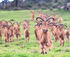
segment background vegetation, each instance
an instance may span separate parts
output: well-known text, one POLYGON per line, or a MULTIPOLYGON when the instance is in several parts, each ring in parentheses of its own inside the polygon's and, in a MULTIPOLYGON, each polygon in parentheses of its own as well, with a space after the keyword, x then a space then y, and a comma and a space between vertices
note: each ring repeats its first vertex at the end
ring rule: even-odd
MULTIPOLYGON (((9 0, 4 0, 6 5, 6 7, 5 5, 6 9, 12 10, 13 9, 17 10, 24 9, 28 9, 26 10, 33 9, 31 10, 40 9, 44 9, 42 10, 47 9, 53 9, 58 8, 64 6, 65 6, 66 9, 68 7, 70 10, 70 0, 24 0, 26 1, 20 0, 13 0, 13 2, 6 2, 9 0), (69 3, 69 6, 66 5, 69 3), (16 7, 18 8, 15 8, 16 7)), ((2 7, 3 7, 3 6, 2 5, 2 7)), ((0 6, 0 8, 1 8, 1 7, 0 6)))

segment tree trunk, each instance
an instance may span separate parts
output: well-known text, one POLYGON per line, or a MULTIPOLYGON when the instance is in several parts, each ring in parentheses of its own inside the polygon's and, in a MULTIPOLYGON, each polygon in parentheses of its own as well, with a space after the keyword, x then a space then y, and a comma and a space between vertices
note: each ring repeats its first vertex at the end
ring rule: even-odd
POLYGON ((14 6, 17 7, 18 7, 18 0, 14 0, 14 6))
POLYGON ((7 0, 6 1, 6 9, 7 7, 7 0))
POLYGON ((3 8, 5 11, 5 2, 3 0, 2 4, 3 2, 3 8))

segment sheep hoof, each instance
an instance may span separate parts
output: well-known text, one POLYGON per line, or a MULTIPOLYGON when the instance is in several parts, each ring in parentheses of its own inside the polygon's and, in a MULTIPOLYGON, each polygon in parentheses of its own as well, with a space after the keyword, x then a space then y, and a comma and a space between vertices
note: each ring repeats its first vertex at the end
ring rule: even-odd
POLYGON ((44 53, 47 54, 47 52, 44 53))
POLYGON ((41 53, 42 54, 44 54, 43 50, 41 53))
POLYGON ((51 51, 51 49, 48 50, 51 51))

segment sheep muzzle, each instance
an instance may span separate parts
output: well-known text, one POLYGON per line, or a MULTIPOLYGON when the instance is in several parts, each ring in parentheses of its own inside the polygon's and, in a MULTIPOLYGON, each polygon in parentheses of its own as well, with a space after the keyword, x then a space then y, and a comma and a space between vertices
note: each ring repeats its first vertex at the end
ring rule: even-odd
POLYGON ((43 31, 45 34, 48 30, 47 29, 43 29, 43 31))

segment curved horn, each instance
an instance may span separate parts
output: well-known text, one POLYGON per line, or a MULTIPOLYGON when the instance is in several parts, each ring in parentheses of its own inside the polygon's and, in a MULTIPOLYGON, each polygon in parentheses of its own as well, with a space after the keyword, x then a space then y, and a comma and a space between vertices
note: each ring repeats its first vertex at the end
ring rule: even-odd
POLYGON ((64 24, 59 24, 60 27, 60 25, 64 26, 64 24))
POLYGON ((19 22, 20 25, 23 21, 20 21, 22 22, 19 22))
POLYGON ((51 19, 55 20, 57 18, 49 17, 45 20, 47 21, 51 19))
POLYGON ((61 25, 67 27, 67 25, 65 24, 59 24, 59 27, 61 25))
POLYGON ((13 22, 18 24, 18 22, 17 21, 13 22))
POLYGON ((43 20, 41 21, 46 21, 41 17, 37 17, 36 20, 39 19, 43 20))
POLYGON ((12 22, 8 21, 9 22, 12 24, 12 22))
POLYGON ((18 23, 21 24, 22 20, 21 22, 18 23))
POLYGON ((13 22, 14 25, 16 22, 13 22))
POLYGON ((57 27, 59 25, 54 24, 53 25, 57 27))

